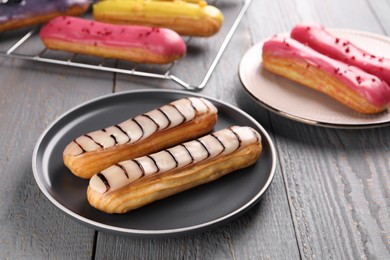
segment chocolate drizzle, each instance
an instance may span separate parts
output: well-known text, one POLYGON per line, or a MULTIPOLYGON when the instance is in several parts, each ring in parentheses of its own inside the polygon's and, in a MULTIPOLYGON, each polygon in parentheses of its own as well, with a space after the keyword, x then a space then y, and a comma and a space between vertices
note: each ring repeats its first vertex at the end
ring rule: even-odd
POLYGON ((114 141, 114 145, 117 145, 118 143, 116 138, 112 133, 110 136, 114 141))
POLYGON ((193 109, 197 112, 198 112, 197 108, 196 108, 190 98, 187 97, 186 99, 189 101, 193 109))
POLYGON ((166 127, 164 129, 168 128, 171 124, 171 121, 167 114, 160 108, 156 109, 160 112, 161 112, 162 115, 167 119, 168 123, 166 127))
POLYGON ((136 163, 140 169, 142 173, 140 177, 141 179, 141 177, 145 176, 145 170, 143 166, 138 160, 134 159, 132 161, 136 163))
MULTIPOLYGON (((108 128, 101 129, 103 135, 102 138, 112 138, 114 142, 113 146, 130 143, 135 143, 148 137, 150 132, 154 133, 175 126, 180 125, 190 120, 191 120, 199 114, 209 112, 211 109, 211 105, 201 98, 186 97, 182 100, 178 100, 165 105, 165 107, 169 106, 175 109, 180 116, 175 113, 171 114, 164 110, 164 106, 156 109, 160 114, 153 114, 146 113, 130 119, 129 120, 113 126, 126 136, 129 140, 125 141, 117 135, 107 130, 108 128), (139 119, 142 117, 149 119, 157 128, 152 130, 145 128, 151 126, 144 121, 139 119), (163 123, 159 124, 164 117, 167 121, 167 125, 165 127, 163 123), (138 126, 134 126, 134 124, 126 124, 130 121, 134 122, 138 126), (137 128, 138 127, 141 132, 140 136, 138 137, 139 132, 137 128), (190 113, 191 109, 195 113, 190 113)), ((101 148, 109 148, 111 145, 104 147, 104 144, 109 143, 105 141, 105 142, 100 143, 96 141, 91 133, 83 135, 93 141, 101 148)), ((91 149, 86 149, 87 146, 82 142, 76 143, 82 151, 80 154, 91 151, 91 149)))
POLYGON ((188 153, 191 159, 191 163, 195 162, 194 161, 194 158, 191 153, 188 149, 184 144, 181 144, 181 146, 185 148, 185 149, 188 153))
MULTIPOLYGON (((207 136, 185 143, 179 145, 170 149, 167 149, 154 154, 148 155, 131 160, 137 165, 142 174, 139 178, 136 173, 139 172, 137 169, 133 170, 133 167, 126 169, 126 164, 114 164, 118 167, 125 173, 129 183, 136 177, 135 179, 139 179, 145 176, 158 173, 186 167, 192 164, 199 163, 205 161, 209 161, 221 155, 231 154, 238 150, 243 146, 260 142, 261 138, 254 129, 247 127, 241 127, 233 126, 207 136), (185 156, 185 155, 181 149, 176 149, 180 146, 185 149, 189 156, 185 156), (169 153, 169 158, 161 153, 169 153), (205 158, 203 150, 206 151, 207 155, 205 158), (217 140, 217 145, 213 139, 217 140)), ((104 179, 101 175, 99 177, 108 188, 106 190, 119 188, 127 184, 125 179, 122 181, 117 180, 112 182, 116 187, 110 187, 106 178, 120 178, 115 169, 113 169, 104 179)))
POLYGON ((110 185, 108 181, 105 176, 101 173, 98 173, 97 175, 101 180, 104 184, 106 188, 106 192, 110 189, 110 185))
POLYGON ((131 140, 131 139, 127 132, 123 130, 123 128, 118 125, 114 125, 114 127, 116 127, 118 129, 124 134, 128 137, 128 141, 126 142, 130 142, 131 140))
POLYGON ((116 163, 115 166, 119 167, 124 173, 126 175, 127 179, 129 179, 129 175, 125 167, 119 163, 116 163))
POLYGON ((156 172, 153 173, 156 173, 160 171, 160 169, 156 161, 151 155, 147 155, 146 157, 150 159, 154 164, 156 168, 156 172))
POLYGON ((82 151, 80 154, 77 155, 79 155, 85 153, 86 151, 76 140, 75 138, 73 141, 82 151))
POLYGON ((227 128, 235 135, 237 139, 239 144, 236 150, 238 150, 241 146, 241 142, 242 142, 240 137, 232 128, 232 127, 227 128))
POLYGON ((225 146, 222 142, 215 134, 211 133, 210 135, 216 139, 222 147, 222 150, 221 151, 217 156, 221 154, 225 151, 226 147, 225 146))
POLYGON ((170 155, 175 162, 175 167, 176 169, 179 165, 178 161, 177 160, 173 154, 168 150, 163 150, 166 152, 170 155))
POLYGON ((183 114, 175 105, 171 103, 172 104, 168 104, 172 107, 175 108, 182 117, 183 119, 181 123, 180 124, 184 123, 186 120, 186 118, 183 114))
POLYGON ((209 112, 210 108, 206 102, 202 99, 200 99, 203 104, 204 104, 207 108, 209 112))
POLYGON ((153 122, 156 126, 156 130, 157 132, 160 128, 160 126, 153 118, 146 114, 141 115, 147 118, 153 122))
POLYGON ((90 136, 91 135, 85 134, 84 136, 90 139, 96 144, 102 148, 104 148, 102 144, 99 143, 90 136))
POLYGON ((206 159, 210 157, 211 156, 210 152, 204 144, 198 139, 194 141, 198 142, 200 145, 201 143, 201 145, 204 149, 206 151, 207 155, 206 159))
POLYGON ((137 141, 141 140, 143 138, 144 134, 144 130, 142 126, 136 119, 137 118, 132 118, 134 119, 130 119, 134 122, 135 122, 140 129, 142 134, 141 135, 139 139, 137 141))

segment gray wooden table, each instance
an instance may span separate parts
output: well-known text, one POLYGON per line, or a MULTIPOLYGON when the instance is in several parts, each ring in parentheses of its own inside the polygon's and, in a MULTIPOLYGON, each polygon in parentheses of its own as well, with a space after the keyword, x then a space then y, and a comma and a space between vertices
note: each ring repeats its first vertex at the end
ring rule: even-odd
MULTIPOLYGON (((347 130, 322 128, 295 122, 265 110, 252 100, 242 87, 238 75, 238 65, 243 54, 255 43, 276 33, 290 30, 295 24, 304 21, 318 21, 328 27, 353 29, 390 36, 390 0, 384 0, 279 0, 275 1, 253 0, 253 1, 206 86, 200 93, 229 103, 246 111, 262 124, 271 136, 277 149, 278 159, 275 177, 269 190, 256 206, 237 219, 225 225, 199 234, 173 238, 132 238, 93 230, 71 219, 51 204, 39 189, 32 175, 31 158, 34 146, 39 136, 54 119, 78 104, 109 93, 146 88, 165 89, 179 88, 164 80, 154 80, 126 75, 60 66, 8 58, 0 58, 0 142, 2 149, 0 156, 0 259, 244 259, 390 259, 390 127, 360 130, 347 130)), ((208 61, 198 57, 210 57, 222 39, 223 33, 209 39, 194 39, 189 42, 189 54, 177 71, 188 78, 195 79, 201 74, 208 61)), ((218 5, 226 12, 241 2, 236 0, 219 0, 218 5)), ((0 35, 0 47, 4 46, 20 32, 0 35)), ((34 49, 34 44, 23 47, 34 49)))

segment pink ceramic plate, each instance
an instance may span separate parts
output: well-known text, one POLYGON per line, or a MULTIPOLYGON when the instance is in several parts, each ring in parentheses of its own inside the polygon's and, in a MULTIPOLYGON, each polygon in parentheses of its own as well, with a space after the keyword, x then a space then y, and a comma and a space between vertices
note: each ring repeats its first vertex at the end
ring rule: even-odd
MULTIPOLYGON (((375 115, 362 115, 342 105, 325 95, 267 71, 261 65, 262 61, 261 56, 263 41, 256 44, 246 52, 241 61, 239 69, 239 75, 244 87, 257 102, 264 107, 274 112, 286 117, 300 122, 327 127, 340 128, 365 128, 385 126, 390 124, 390 112, 388 111, 375 115)), ((329 31, 340 37, 346 38, 358 46, 376 55, 381 56, 390 57, 390 38, 370 33, 350 30, 339 30, 333 29, 329 31)))

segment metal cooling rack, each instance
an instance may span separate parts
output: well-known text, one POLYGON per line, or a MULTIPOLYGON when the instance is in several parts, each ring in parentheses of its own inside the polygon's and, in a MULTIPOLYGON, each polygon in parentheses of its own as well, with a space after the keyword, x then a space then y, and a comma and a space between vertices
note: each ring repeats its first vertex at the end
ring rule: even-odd
POLYGON ((26 34, 12 46, 8 50, 4 51, 0 50, 0 56, 5 57, 22 59, 54 64, 58 64, 62 65, 102 71, 113 72, 130 75, 152 78, 169 80, 178 84, 187 90, 198 91, 205 87, 215 68, 242 19, 252 0, 245 0, 242 7, 239 12, 224 39, 206 72, 202 80, 199 84, 193 84, 189 83, 177 76, 172 74, 171 70, 176 64, 180 63, 180 60, 172 63, 165 72, 161 73, 148 72, 139 70, 135 67, 131 69, 123 69, 105 65, 105 60, 98 64, 90 64, 82 62, 76 62, 75 59, 78 54, 73 54, 70 59, 63 60, 55 58, 50 58, 43 56, 48 49, 45 48, 37 54, 29 55, 16 53, 16 50, 28 41, 33 35, 37 33, 38 28, 33 29, 26 34))

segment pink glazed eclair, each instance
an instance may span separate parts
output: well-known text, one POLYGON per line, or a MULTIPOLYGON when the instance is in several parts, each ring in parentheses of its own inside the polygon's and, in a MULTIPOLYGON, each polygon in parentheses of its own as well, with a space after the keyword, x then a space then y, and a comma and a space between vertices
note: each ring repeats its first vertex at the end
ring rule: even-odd
POLYGON ((172 62, 184 56, 186 52, 186 46, 182 38, 175 32, 169 29, 140 26, 124 25, 116 25, 67 16, 61 16, 52 20, 41 29, 40 36, 43 42, 48 49, 60 50, 108 58, 112 58, 141 63, 164 64, 172 62))
POLYGON ((359 68, 330 58, 293 39, 278 36, 274 36, 263 44, 262 63, 265 68, 272 72, 290 79, 321 92, 329 96, 360 113, 369 114, 378 113, 387 109, 390 105, 390 87, 387 83, 376 76, 368 73, 359 68))
POLYGON ((322 25, 315 23, 311 24, 299 24, 295 26, 291 32, 291 38, 292 38, 302 43, 307 45, 316 51, 321 53, 329 57, 346 63, 357 67, 384 80, 388 84, 390 85, 390 60, 384 57, 376 56, 358 47, 346 39, 340 38, 335 36, 326 30, 322 25))

